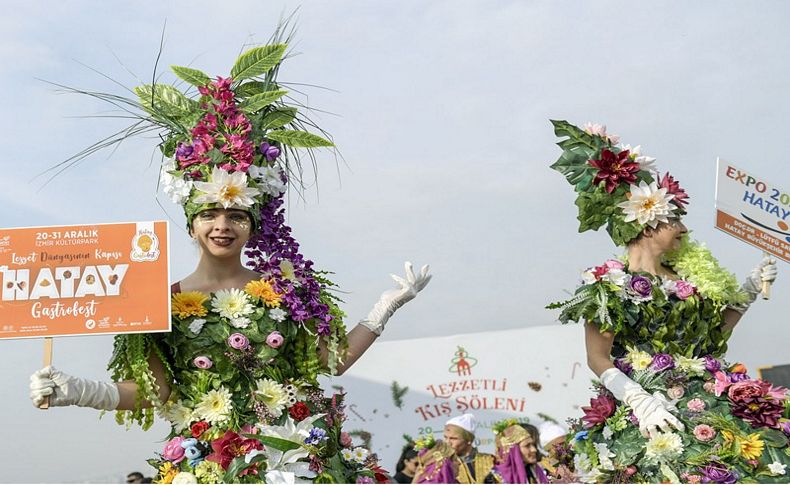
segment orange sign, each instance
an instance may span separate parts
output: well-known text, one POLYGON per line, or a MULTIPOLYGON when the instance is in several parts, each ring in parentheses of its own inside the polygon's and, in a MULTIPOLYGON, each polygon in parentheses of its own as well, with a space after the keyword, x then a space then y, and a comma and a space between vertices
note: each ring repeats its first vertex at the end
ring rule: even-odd
POLYGON ((166 221, 0 229, 0 339, 50 336, 85 335, 170 331, 169 261, 168 256, 169 227, 166 221))

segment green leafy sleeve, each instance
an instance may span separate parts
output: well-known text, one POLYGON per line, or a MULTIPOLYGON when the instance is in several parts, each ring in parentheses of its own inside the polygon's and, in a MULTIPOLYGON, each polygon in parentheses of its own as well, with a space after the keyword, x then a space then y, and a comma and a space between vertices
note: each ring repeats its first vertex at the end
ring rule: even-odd
POLYGON ((172 382, 173 372, 170 362, 169 352, 166 342, 169 334, 123 334, 115 336, 113 353, 108 368, 115 382, 132 381, 137 385, 137 393, 135 399, 135 410, 116 411, 116 422, 130 426, 135 423, 139 425, 145 430, 152 426, 154 418, 154 407, 143 408, 143 402, 147 401, 157 406, 161 405, 158 393, 159 389, 148 363, 149 356, 154 355, 159 358, 163 365, 167 379, 172 382))
POLYGON ((581 285, 570 299, 549 304, 546 308, 562 310, 559 316, 560 322, 564 324, 571 322, 592 322, 603 332, 611 332, 616 334, 622 330, 626 319, 626 309, 623 301, 619 295, 619 287, 607 281, 597 281, 593 283, 581 285))

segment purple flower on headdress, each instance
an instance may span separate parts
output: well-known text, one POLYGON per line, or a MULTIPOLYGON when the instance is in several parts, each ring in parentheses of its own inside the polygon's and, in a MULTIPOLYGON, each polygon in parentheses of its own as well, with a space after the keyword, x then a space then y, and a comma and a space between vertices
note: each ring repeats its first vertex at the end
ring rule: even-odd
POLYGON ((656 372, 660 372, 674 368, 675 364, 674 360, 671 355, 659 353, 654 355, 650 368, 656 372))
POLYGON ((194 153, 194 149, 191 145, 187 145, 180 142, 176 151, 176 159, 181 161, 190 157, 194 153))
POLYGON ((235 349, 240 350, 246 349, 249 345, 249 341, 247 337, 243 334, 239 333, 233 333, 228 337, 227 341, 230 346, 235 349))
POLYGON ((653 284, 648 278, 638 275, 634 275, 627 284, 626 291, 633 296, 639 301, 645 301, 652 298, 652 292, 653 284))
POLYGON ((705 369, 709 372, 713 374, 721 369, 721 363, 712 356, 708 355, 704 357, 705 363, 705 369))
POLYGON ((265 156, 266 160, 271 162, 277 158, 280 154, 280 150, 278 147, 271 145, 267 142, 263 142, 260 147, 261 153, 265 156))
POLYGON ((710 463, 707 465, 699 469, 699 470, 703 476, 703 483, 731 484, 736 482, 739 478, 737 474, 734 470, 730 470, 726 465, 719 463, 710 463))
POLYGON ((790 421, 779 422, 779 429, 785 433, 786 435, 790 436, 790 421))

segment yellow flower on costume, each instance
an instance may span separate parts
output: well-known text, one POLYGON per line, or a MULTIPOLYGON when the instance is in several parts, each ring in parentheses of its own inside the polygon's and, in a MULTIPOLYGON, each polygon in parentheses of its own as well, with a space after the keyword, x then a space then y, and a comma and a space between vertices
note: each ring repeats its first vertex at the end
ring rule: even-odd
POLYGON ((202 483, 217 484, 222 483, 224 472, 220 465, 214 462, 203 460, 195 467, 195 475, 201 484, 202 483))
POLYGON ((746 437, 738 440, 739 448, 739 452, 742 457, 747 460, 754 460, 759 459, 762 454, 764 447, 764 443, 760 438, 760 433, 754 433, 746 437))
POLYGON ((180 471, 179 467, 172 465, 174 464, 170 462, 166 462, 159 467, 159 479, 155 480, 154 483, 167 484, 171 484, 174 478, 180 471))
POLYGON ((762 454, 764 447, 764 442, 760 438, 760 434, 756 433, 746 436, 734 436, 732 432, 726 430, 722 430, 722 435, 725 440, 725 446, 729 445, 734 443, 735 452, 741 457, 746 460, 752 460, 759 459, 762 454))
POLYGON ((193 316, 201 317, 207 315, 207 310, 203 305, 209 298, 206 294, 196 291, 176 293, 171 296, 171 313, 179 319, 184 319, 193 316))
POLYGON ((273 286, 269 281, 259 280, 255 280, 249 282, 245 287, 245 291, 250 295, 259 299, 268 307, 272 308, 279 307, 282 299, 282 294, 278 293, 274 290, 273 286))
POLYGON ((653 358, 649 353, 632 348, 629 348, 629 351, 626 357, 626 361, 630 362, 635 370, 643 370, 648 368, 652 362, 653 358))

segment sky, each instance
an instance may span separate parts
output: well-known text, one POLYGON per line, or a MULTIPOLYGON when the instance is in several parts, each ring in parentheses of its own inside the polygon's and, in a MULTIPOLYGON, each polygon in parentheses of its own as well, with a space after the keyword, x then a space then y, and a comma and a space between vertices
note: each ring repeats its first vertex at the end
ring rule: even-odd
MULTIPOLYGON (((172 278, 190 274, 198 252, 183 230, 181 210, 156 192, 158 169, 154 139, 129 140, 116 151, 92 157, 43 185, 47 175, 30 180, 69 156, 123 126, 107 118, 84 118, 107 113, 107 106, 85 97, 61 94, 43 80, 91 90, 117 93, 151 78, 163 28, 165 41, 158 72, 172 64, 193 66, 214 75, 226 75, 244 44, 266 41, 281 16, 298 8, 298 29, 291 57, 281 70, 280 80, 304 84, 302 100, 317 110, 312 117, 333 136, 340 154, 319 153, 317 183, 289 203, 289 221, 305 255, 330 272, 343 290, 350 324, 364 316, 406 260, 431 265, 434 279, 426 290, 394 316, 381 339, 404 339, 556 324, 556 313, 542 308, 573 290, 583 269, 619 253, 604 232, 578 234, 573 192, 562 176, 548 167, 560 154, 548 119, 601 122, 673 174, 692 196, 686 224, 741 279, 759 261, 761 252, 714 229, 715 160, 721 157, 790 189, 785 161, 790 39, 786 26, 790 5, 779 1, 663 1, 659 2, 597 1, 285 1, 33 2, 5 1, 0 23, 0 92, 4 94, 0 131, 5 154, 0 161, 0 227, 172 219, 172 278)), ((0 407, 2 482, 107 481, 144 466, 166 431, 161 423, 148 433, 116 427, 110 415, 98 421, 94 410, 72 409, 35 410, 27 399, 28 376, 41 365, 42 340, 0 341, 0 381, 4 398, 0 407)), ((783 262, 771 300, 754 305, 733 335, 728 356, 752 367, 787 363, 789 275, 783 262)), ((111 351, 110 337, 56 338, 53 363, 70 374, 107 380, 105 366, 111 351)), ((536 351, 525 366, 540 361, 536 351)), ((175 80, 165 71, 162 81, 175 80)))

